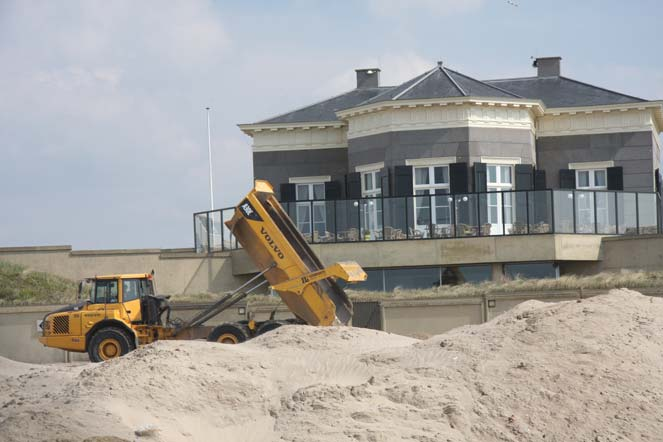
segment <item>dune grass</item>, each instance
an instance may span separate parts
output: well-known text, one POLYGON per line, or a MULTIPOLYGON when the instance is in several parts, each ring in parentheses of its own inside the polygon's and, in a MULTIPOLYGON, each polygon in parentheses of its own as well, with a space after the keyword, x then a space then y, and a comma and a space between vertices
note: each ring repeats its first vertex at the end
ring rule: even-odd
MULTIPOLYGON (((561 290, 629 288, 635 289, 642 288, 659 287, 663 289, 663 271, 625 271, 618 273, 601 273, 589 276, 563 276, 558 279, 519 279, 436 287, 428 289, 405 289, 392 292, 374 292, 353 290, 351 285, 346 290, 351 299, 357 301, 367 300, 396 299, 448 298, 508 293, 522 293, 561 290)), ((67 304, 75 301, 77 289, 77 282, 48 273, 29 271, 24 266, 0 261, 0 306, 52 304, 67 304)), ((220 299, 223 294, 213 293, 173 295, 170 301, 192 303, 211 303, 220 299)), ((278 304, 282 300, 277 296, 252 295, 247 298, 248 304, 278 304)))
POLYGON ((577 290, 582 289, 595 290, 619 288, 628 288, 635 289, 642 288, 659 287, 663 288, 663 271, 652 272, 642 271, 630 271, 632 272, 611 273, 605 272, 588 276, 579 276, 573 275, 563 276, 558 279, 518 279, 498 281, 488 281, 477 284, 464 284, 452 286, 443 286, 426 289, 411 289, 397 290, 393 292, 377 292, 346 290, 352 300, 395 299, 450 298, 456 297, 480 296, 492 294, 538 292, 560 290, 577 290))
POLYGON ((58 304, 67 304, 75 301, 77 292, 77 283, 73 281, 49 273, 29 271, 23 266, 6 262, 0 261, 0 306, 15 305, 58 304))

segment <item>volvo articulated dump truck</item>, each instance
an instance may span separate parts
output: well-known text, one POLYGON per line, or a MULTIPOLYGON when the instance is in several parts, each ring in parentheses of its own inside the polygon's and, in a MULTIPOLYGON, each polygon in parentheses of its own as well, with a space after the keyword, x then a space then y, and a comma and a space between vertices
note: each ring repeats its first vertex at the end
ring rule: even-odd
POLYGON ((340 279, 351 283, 366 280, 366 274, 356 262, 339 262, 325 268, 276 199, 271 185, 265 181, 256 181, 254 189, 236 206, 234 216, 226 224, 260 271, 247 282, 186 322, 170 320, 170 308, 168 298, 157 295, 153 274, 120 274, 88 278, 79 285, 79 302, 50 313, 44 318, 40 340, 45 346, 76 352, 87 352, 91 360, 97 362, 124 355, 139 346, 166 339, 202 339, 224 343, 239 343, 276 328, 285 323, 295 323, 323 326, 348 324, 352 317, 352 303, 336 281, 340 279), (223 324, 215 327, 205 326, 205 322, 234 305, 252 292, 267 284, 277 292, 296 319, 284 321, 271 320, 260 322, 249 320, 223 324), (84 292, 89 292, 88 299, 80 300, 84 292))

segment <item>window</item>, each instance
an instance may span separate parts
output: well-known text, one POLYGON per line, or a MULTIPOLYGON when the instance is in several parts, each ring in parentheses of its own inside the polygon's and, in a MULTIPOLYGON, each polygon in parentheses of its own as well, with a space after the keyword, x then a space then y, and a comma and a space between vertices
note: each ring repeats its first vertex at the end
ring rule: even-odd
POLYGON ((594 209, 596 206, 596 222, 602 226, 609 224, 608 201, 603 192, 596 194, 594 190, 607 190, 607 169, 603 168, 598 169, 576 169, 576 189, 581 190, 588 190, 588 192, 576 192, 575 205, 576 203, 576 233, 594 233, 595 225, 594 226, 595 216, 594 209))
POLYGON ((361 172, 362 182, 362 197, 376 197, 381 195, 381 186, 380 179, 379 170, 372 170, 372 171, 361 172))
POLYGON ((559 277, 559 268, 555 263, 549 262, 540 262, 538 263, 521 263, 505 264, 504 269, 505 275, 512 279, 538 279, 551 278, 555 279, 559 277))
POLYGON ((434 232, 440 229, 447 228, 452 223, 451 218, 450 202, 448 196, 440 196, 449 194, 449 169, 448 165, 428 165, 424 166, 413 166, 413 188, 415 196, 414 200, 414 211, 415 229, 420 233, 414 232, 410 232, 413 237, 419 236, 430 237, 430 226, 433 225, 434 232))
POLYGON ((93 292, 94 296, 91 300, 92 303, 118 303, 118 284, 117 280, 97 280, 95 284, 95 288, 93 292))
POLYGON ((122 301, 126 302, 138 299, 143 296, 141 289, 141 279, 123 279, 122 282, 122 301))
POLYGON ((576 172, 576 189, 607 189, 607 173, 606 169, 578 169, 576 172))
POLYGON ((487 178, 487 212, 487 222, 491 224, 490 231, 490 235, 502 235, 505 225, 512 225, 512 210, 513 206, 512 199, 512 194, 508 192, 513 190, 513 166, 502 164, 488 164, 486 168, 487 178))
POLYGON ((325 183, 304 183, 296 184, 296 198, 298 203, 296 205, 296 214, 297 228, 306 238, 310 240, 314 233, 320 236, 325 235, 326 229, 326 218, 325 201, 314 201, 317 200, 324 200, 325 196, 325 183), (309 201, 314 200, 313 202, 299 202, 300 201, 309 201))

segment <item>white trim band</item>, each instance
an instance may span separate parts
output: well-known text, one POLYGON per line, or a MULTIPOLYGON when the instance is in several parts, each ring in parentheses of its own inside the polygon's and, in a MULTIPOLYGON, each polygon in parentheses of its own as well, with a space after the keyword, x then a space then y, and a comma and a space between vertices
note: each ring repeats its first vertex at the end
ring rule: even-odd
POLYGON ((331 182, 331 176, 308 176, 306 177, 289 177, 289 184, 309 184, 316 183, 331 182))
POLYGON ((384 162, 376 162, 378 163, 373 163, 362 165, 356 166, 355 168, 355 172, 367 172, 372 171, 379 170, 384 168, 385 164, 384 162))
POLYGON ((406 159, 404 163, 408 166, 425 166, 444 165, 454 163, 457 161, 457 157, 432 157, 428 158, 406 159))
POLYGON ((514 165, 522 163, 522 158, 516 157, 487 157, 481 156, 481 163, 492 164, 497 164, 514 165))
POLYGON ((582 169, 602 169, 612 167, 614 167, 614 161, 610 161, 590 162, 583 162, 569 163, 568 168, 573 170, 582 169))

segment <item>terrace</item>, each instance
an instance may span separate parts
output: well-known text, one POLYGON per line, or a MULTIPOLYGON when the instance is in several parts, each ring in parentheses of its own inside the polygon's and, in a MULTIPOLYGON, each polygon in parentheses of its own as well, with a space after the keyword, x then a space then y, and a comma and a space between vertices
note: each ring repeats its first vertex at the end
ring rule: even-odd
MULTIPOLYGON (((500 236, 563 234, 604 235, 633 235, 661 233, 660 195, 654 193, 593 190, 548 190, 483 192, 478 193, 417 195, 404 197, 380 197, 340 200, 310 200, 282 203, 300 232, 309 243, 341 243, 485 237, 500 236)), ((233 216, 234 207, 194 213, 193 217, 194 225, 195 251, 201 253, 233 250, 241 247, 224 223, 233 216)))

